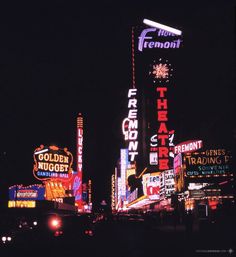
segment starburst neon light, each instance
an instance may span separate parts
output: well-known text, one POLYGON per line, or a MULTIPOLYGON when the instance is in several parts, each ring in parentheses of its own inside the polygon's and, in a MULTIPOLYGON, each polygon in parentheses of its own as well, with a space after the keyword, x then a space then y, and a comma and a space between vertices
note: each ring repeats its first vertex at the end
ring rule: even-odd
POLYGON ((164 78, 168 78, 169 74, 169 69, 167 65, 168 64, 164 64, 160 63, 161 64, 157 64, 153 65, 153 69, 152 74, 155 76, 153 77, 158 79, 159 77, 160 79, 162 78, 166 79, 164 78))
POLYGON ((158 61, 154 60, 150 65, 149 74, 149 76, 150 74, 153 80, 153 83, 168 83, 170 78, 172 77, 172 72, 173 70, 170 63, 169 64, 168 60, 163 60, 160 57, 158 61))

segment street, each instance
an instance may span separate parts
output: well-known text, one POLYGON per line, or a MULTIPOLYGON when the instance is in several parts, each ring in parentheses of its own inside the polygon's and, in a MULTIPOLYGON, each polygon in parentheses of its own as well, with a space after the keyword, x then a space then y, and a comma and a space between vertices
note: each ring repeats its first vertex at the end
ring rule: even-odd
MULTIPOLYGON (((127 257, 176 256, 234 256, 235 252, 235 237, 232 236, 233 226, 225 228, 225 232, 215 227, 200 231, 194 228, 192 233, 187 233, 183 225, 177 225, 175 229, 172 225, 157 225, 148 223, 142 218, 137 219, 133 218, 127 219, 115 219, 111 217, 96 223, 93 237, 79 238, 76 232, 76 225, 69 236, 50 239, 42 238, 38 241, 31 244, 27 237, 25 242, 15 245, 1 246, 1 256, 5 257, 9 256, 40 256, 44 255, 49 256, 68 256, 118 257, 127 257)), ((34 232, 31 236, 34 237, 34 232)))

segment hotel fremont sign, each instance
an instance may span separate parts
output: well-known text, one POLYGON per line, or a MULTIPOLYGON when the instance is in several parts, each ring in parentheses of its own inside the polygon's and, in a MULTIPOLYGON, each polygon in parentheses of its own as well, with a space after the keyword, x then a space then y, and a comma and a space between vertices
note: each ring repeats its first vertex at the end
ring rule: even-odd
POLYGON ((34 164, 33 173, 36 178, 40 180, 51 179, 51 178, 60 179, 65 179, 69 178, 69 175, 72 171, 73 156, 72 155, 67 149, 67 148, 62 149, 55 146, 44 147, 42 144, 40 147, 35 149, 34 154, 34 164))

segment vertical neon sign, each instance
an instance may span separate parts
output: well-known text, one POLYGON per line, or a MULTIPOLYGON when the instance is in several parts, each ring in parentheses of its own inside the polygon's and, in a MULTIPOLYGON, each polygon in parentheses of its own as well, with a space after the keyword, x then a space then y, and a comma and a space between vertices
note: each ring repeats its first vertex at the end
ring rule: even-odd
POLYGON ((121 179, 121 196, 124 198, 126 194, 126 171, 128 163, 128 149, 121 149, 120 152, 120 163, 121 179))
POLYGON ((81 211, 82 211, 82 176, 83 164, 82 160, 83 146, 83 118, 80 112, 79 115, 77 118, 77 172, 79 187, 78 192, 78 196, 76 200, 75 198, 76 203, 78 206, 78 210, 81 211))
POLYGON ((136 27, 135 29, 136 43, 135 47, 136 75, 137 87, 143 98, 142 103, 144 107, 141 113, 142 121, 141 126, 142 130, 141 135, 141 147, 139 147, 145 154, 144 161, 149 157, 148 163, 152 172, 157 165, 157 170, 162 171, 168 170, 172 168, 172 159, 174 158, 173 149, 174 145, 173 140, 176 132, 169 126, 172 118, 169 112, 169 100, 175 87, 174 81, 172 76, 173 71, 172 66, 180 68, 183 63, 179 64, 179 56, 181 53, 180 49, 183 45, 183 41, 181 35, 153 27, 146 28, 136 27))
POLYGON ((115 174, 112 174, 111 181, 111 208, 113 212, 115 209, 115 174))
POLYGON ((128 141, 128 159, 130 162, 134 162, 137 158, 138 154, 138 108, 137 93, 137 89, 135 83, 135 69, 134 48, 134 31, 132 27, 132 86, 133 87, 128 90, 128 117, 123 120, 122 125, 122 130, 124 137, 125 140, 128 141))
POLYGON ((129 111, 128 113, 128 117, 123 120, 122 125, 122 131, 125 138, 128 141, 129 159, 132 162, 136 161, 135 160, 135 158, 138 154, 138 126, 137 107, 137 101, 136 97, 137 93, 137 89, 135 88, 131 88, 133 89, 129 89, 128 94, 129 101, 128 102, 128 107, 129 111))
POLYGON ((167 93, 168 89, 167 86, 169 81, 169 77, 172 76, 171 71, 172 71, 171 66, 166 59, 164 63, 161 58, 160 58, 157 64, 154 60, 152 67, 151 76, 152 74, 154 84, 156 84, 157 100, 156 104, 157 114, 158 130, 157 128, 158 156, 158 164, 160 172, 161 171, 170 169, 169 160, 169 132, 167 127, 168 117, 168 108, 167 93))
POLYGON ((92 205, 92 183, 91 179, 89 179, 88 184, 88 203, 91 208, 92 205))

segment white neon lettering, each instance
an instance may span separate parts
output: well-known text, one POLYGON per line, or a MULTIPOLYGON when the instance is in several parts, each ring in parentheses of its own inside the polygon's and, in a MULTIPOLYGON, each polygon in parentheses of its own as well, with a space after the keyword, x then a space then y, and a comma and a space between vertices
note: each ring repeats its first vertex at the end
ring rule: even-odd
MULTIPOLYGON (((134 130, 132 131, 130 131, 129 134, 129 140, 136 140, 138 136, 138 131, 134 130)), ((130 143, 131 143, 131 142, 130 141, 130 143)))
POLYGON ((130 99, 128 103, 128 108, 134 107, 132 108, 137 108, 137 100, 135 99, 130 99))
POLYGON ((133 142, 132 140, 129 144, 129 146, 128 150, 131 151, 136 151, 138 147, 138 142, 136 141, 133 142))
POLYGON ((137 119, 137 110, 135 109, 131 109, 130 111, 129 109, 128 118, 131 119, 137 119))
POLYGON ((136 120, 130 120, 130 121, 128 126, 129 130, 136 129, 138 129, 138 121, 136 120))
POLYGON ((163 48, 180 48, 180 47, 182 40, 178 39, 170 41, 166 41, 162 42, 158 41, 154 41, 152 36, 145 36, 150 32, 156 32, 157 30, 157 37, 160 37, 175 36, 174 34, 166 32, 161 29, 159 30, 155 28, 151 28, 147 29, 144 29, 139 37, 138 50, 142 52, 144 50, 142 49, 163 48))
POLYGON ((78 164, 78 168, 81 173, 82 170, 82 164, 78 164))
POLYGON ((122 125, 122 131, 124 135, 125 139, 129 141, 129 145, 128 147, 130 159, 132 161, 134 161, 135 156, 139 153, 137 152, 131 152, 133 151, 137 151, 138 145, 138 140, 137 142, 138 136, 138 128, 137 109, 137 100, 138 99, 134 98, 137 94, 137 88, 133 88, 128 90, 128 99, 129 97, 128 104, 128 109, 129 109, 128 113, 128 117, 123 120, 122 125))
POLYGON ((130 161, 134 161, 135 160, 135 156, 138 155, 138 152, 129 152, 130 157, 130 161))
POLYGON ((137 89, 133 88, 135 89, 129 89, 128 94, 128 98, 132 97, 130 96, 135 96, 137 92, 137 89))

